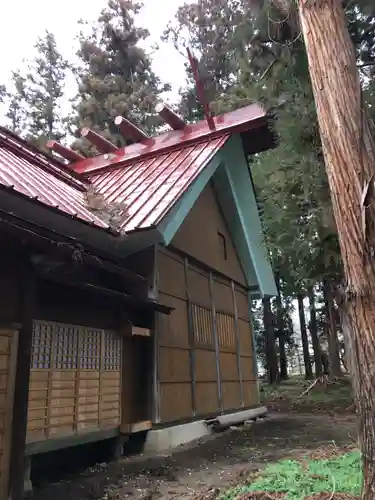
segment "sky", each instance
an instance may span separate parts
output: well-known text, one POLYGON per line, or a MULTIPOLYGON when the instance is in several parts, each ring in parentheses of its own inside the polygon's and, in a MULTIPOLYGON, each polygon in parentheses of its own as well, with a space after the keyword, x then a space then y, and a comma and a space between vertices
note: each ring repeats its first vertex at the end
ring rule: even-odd
MULTIPOLYGON (((14 0, 3 2, 1 7, 0 30, 1 63, 0 68, 0 84, 8 82, 12 70, 22 67, 22 60, 31 57, 34 53, 33 48, 38 37, 44 34, 47 29, 55 34, 58 47, 65 58, 72 59, 76 51, 77 45, 75 38, 79 30, 77 23, 79 19, 94 21, 98 16, 101 10, 106 4, 106 0, 64 0, 60 2, 52 2, 48 0, 14 0)), ((150 47, 157 41, 161 49, 153 53, 153 68, 162 81, 171 84, 173 90, 169 97, 173 101, 180 86, 184 85, 184 59, 172 46, 160 42, 160 37, 169 20, 173 18, 178 6, 192 0, 144 0, 144 7, 138 19, 138 24, 149 29, 151 37, 147 40, 150 47)))

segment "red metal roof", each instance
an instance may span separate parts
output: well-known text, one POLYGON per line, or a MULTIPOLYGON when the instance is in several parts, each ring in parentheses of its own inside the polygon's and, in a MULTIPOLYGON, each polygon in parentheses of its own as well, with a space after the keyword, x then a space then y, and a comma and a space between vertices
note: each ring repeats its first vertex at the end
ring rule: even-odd
POLYGON ((123 225, 125 232, 155 226, 186 190, 228 138, 228 134, 214 139, 209 138, 202 142, 185 146, 163 154, 156 154, 143 160, 129 163, 122 167, 91 175, 89 179, 100 194, 104 197, 108 204, 124 204, 127 208, 128 217, 123 225))
POLYGON ((108 228, 107 224, 97 217, 86 207, 85 200, 85 194, 82 190, 67 183, 67 181, 58 177, 59 172, 54 175, 52 171, 55 167, 51 164, 51 172, 44 170, 39 166, 31 162, 0 145, 0 185, 11 188, 27 197, 59 210, 65 214, 102 228, 108 228))
POLYGON ((250 142, 255 153, 263 147, 252 144, 256 138, 256 131, 267 129, 267 115, 261 106, 254 104, 235 111, 214 117, 215 130, 210 129, 205 120, 192 125, 188 125, 182 130, 172 130, 109 154, 103 154, 67 165, 40 152, 13 134, 0 127, 0 186, 11 188, 28 197, 60 211, 65 214, 104 229, 109 229, 108 224, 87 207, 85 191, 90 182, 102 196, 109 207, 112 203, 115 211, 119 205, 126 208, 127 217, 119 229, 127 232, 156 226, 178 200, 225 142, 233 134, 251 131, 251 135, 244 137, 245 142, 250 142))
POLYGON ((164 133, 120 149, 117 153, 102 154, 97 156, 73 163, 70 167, 76 172, 82 174, 88 174, 103 169, 127 162, 132 162, 143 159, 145 157, 184 147, 190 144, 196 144, 201 141, 205 141, 225 135, 243 132, 262 127, 268 120, 265 110, 259 104, 252 104, 236 110, 214 117, 215 130, 211 130, 205 120, 192 124, 186 125, 184 129, 180 130, 170 130, 164 133))

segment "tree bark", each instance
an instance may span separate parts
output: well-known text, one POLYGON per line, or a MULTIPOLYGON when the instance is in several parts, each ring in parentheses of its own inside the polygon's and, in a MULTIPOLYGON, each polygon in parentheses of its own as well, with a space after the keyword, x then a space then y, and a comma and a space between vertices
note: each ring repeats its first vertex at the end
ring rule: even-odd
POLYGON ((285 327, 283 319, 283 314, 282 299, 280 293, 276 297, 277 320, 277 324, 279 344, 279 351, 280 373, 280 380, 287 380, 288 376, 287 359, 285 345, 285 327))
POLYGON ((323 369, 323 373, 326 375, 329 375, 329 361, 328 357, 326 353, 322 351, 321 353, 321 357, 323 369))
POLYGON ((314 291, 311 287, 308 292, 309 303, 310 313, 310 323, 309 327, 312 343, 314 353, 315 375, 317 377, 321 377, 323 374, 322 355, 318 336, 317 319, 316 315, 315 298, 314 291))
POLYGON ((299 314, 300 326, 302 343, 304 363, 305 367, 305 379, 312 379, 313 375, 310 356, 306 324, 304 308, 303 299, 303 295, 298 295, 297 297, 299 314))
POLYGON ((281 290, 281 282, 280 278, 277 273, 275 277, 277 286, 278 294, 276 297, 276 307, 277 321, 277 325, 279 344, 279 351, 280 373, 280 380, 288 380, 288 368, 286 352, 285 339, 285 324, 283 316, 283 310, 281 290))
POLYGON ((367 117, 363 106, 360 80, 357 72, 355 51, 348 32, 346 19, 340 0, 298 0, 302 32, 304 37, 317 112, 323 150, 342 256, 346 283, 343 293, 342 324, 350 354, 350 368, 358 418, 359 440, 362 453, 364 478, 362 493, 362 500, 373 500, 375 496, 375 380, 375 263, 374 254, 375 232, 374 182, 375 166, 375 144, 372 136, 373 126, 367 117))
POLYGON ((330 372, 331 376, 336 377, 342 376, 341 366, 340 359, 340 346, 337 333, 337 328, 332 294, 328 283, 324 280, 323 287, 323 292, 325 305, 326 317, 327 324, 326 325, 327 331, 328 345, 330 365, 330 372))
POLYGON ((265 336, 266 361, 267 367, 268 383, 273 384, 278 383, 280 378, 279 376, 279 372, 275 341, 274 327, 273 320, 270 298, 267 297, 263 299, 264 324, 265 336))

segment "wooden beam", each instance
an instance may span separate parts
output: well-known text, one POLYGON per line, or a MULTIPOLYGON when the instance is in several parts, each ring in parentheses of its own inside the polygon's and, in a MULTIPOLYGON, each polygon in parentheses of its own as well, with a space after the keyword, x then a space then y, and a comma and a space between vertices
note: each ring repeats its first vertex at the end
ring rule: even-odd
POLYGON ((148 328, 144 328, 132 325, 132 330, 131 332, 133 336, 137 336, 150 337, 151 335, 151 330, 148 328))
POLYGON ((236 291, 235 286, 233 280, 231 280, 232 298, 233 302, 234 318, 235 336, 236 346, 237 368, 240 385, 241 399, 241 404, 244 408, 244 391, 243 385, 242 368, 241 363, 240 340, 239 324, 238 317, 238 311, 236 297, 236 291))
POLYGON ((77 152, 53 140, 49 140, 46 144, 47 148, 51 149, 52 150, 59 155, 70 162, 80 161, 85 159, 85 157, 77 152))
POLYGON ((152 382, 153 394, 153 406, 152 419, 154 423, 160 423, 160 351, 159 347, 160 329, 160 316, 158 312, 154 312, 154 323, 153 327, 154 331, 153 340, 154 338, 153 347, 153 378, 152 382))
POLYGON ((120 132, 125 139, 130 139, 136 142, 140 142, 150 138, 149 135, 135 125, 131 122, 122 116, 117 116, 114 121, 115 125, 119 127, 120 132))
POLYGON ((33 326, 33 318, 35 313, 36 291, 36 280, 34 270, 30 262, 26 261, 24 266, 20 266, 18 280, 19 289, 21 292, 20 315, 20 321, 22 325, 19 334, 19 341, 17 363, 16 381, 13 414, 12 450, 10 482, 10 497, 13 500, 22 500, 24 492, 24 470, 25 466, 28 402, 33 326))
POLYGON ((196 357, 195 340, 195 336, 193 318, 192 307, 189 290, 189 280, 188 276, 189 272, 189 262, 187 257, 185 257, 184 262, 185 285, 185 289, 187 305, 187 312, 189 347, 189 361, 190 365, 191 385, 191 399, 192 411, 194 417, 196 414, 196 357))
POLYGON ((124 434, 131 432, 131 425, 134 421, 134 406, 135 396, 134 394, 137 389, 137 380, 135 372, 136 362, 134 355, 134 346, 132 336, 132 326, 130 320, 125 316, 122 322, 122 330, 125 334, 122 338, 121 384, 121 417, 120 432, 124 434))
POLYGON ((220 356, 220 349, 217 329, 216 314, 216 310, 214 298, 213 287, 213 276, 211 271, 209 274, 209 287, 211 303, 212 313, 212 324, 214 341, 215 351, 215 355, 217 378, 217 385, 218 399, 219 407, 223 413, 222 383, 221 377, 220 356))
POLYGON ((90 143, 94 145, 97 150, 102 153, 116 153, 119 149, 112 143, 99 134, 88 127, 84 127, 81 131, 81 136, 87 139, 90 143))
POLYGON ((174 130, 183 130, 186 125, 185 121, 164 103, 158 103, 155 108, 156 111, 163 120, 174 130))
POLYGON ((152 422, 149 420, 143 420, 145 421, 141 421, 131 424, 130 431, 131 433, 135 433, 144 431, 149 430, 152 428, 152 422))

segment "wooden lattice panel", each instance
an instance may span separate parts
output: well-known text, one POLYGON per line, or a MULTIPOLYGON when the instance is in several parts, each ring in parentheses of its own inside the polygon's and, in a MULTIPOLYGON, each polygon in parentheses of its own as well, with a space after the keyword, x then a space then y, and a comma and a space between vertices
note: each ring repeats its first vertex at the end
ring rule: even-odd
POLYGON ((216 325, 218 337, 219 345, 221 348, 225 348, 231 350, 236 350, 235 325, 233 316, 223 313, 218 312, 216 315, 216 325))
POLYGON ((199 306, 195 304, 192 304, 192 308, 193 326, 194 332, 195 344, 208 347, 214 347, 213 329, 212 316, 212 310, 199 306))
POLYGON ((113 332, 97 329, 51 322, 35 321, 32 348, 32 359, 29 392, 28 429, 27 441, 31 442, 109 427, 117 427, 120 423, 121 373, 121 339, 113 332))
POLYGON ((39 323, 33 325, 32 351, 31 360, 31 369, 46 369, 50 368, 51 360, 52 338, 52 323, 39 323))

